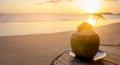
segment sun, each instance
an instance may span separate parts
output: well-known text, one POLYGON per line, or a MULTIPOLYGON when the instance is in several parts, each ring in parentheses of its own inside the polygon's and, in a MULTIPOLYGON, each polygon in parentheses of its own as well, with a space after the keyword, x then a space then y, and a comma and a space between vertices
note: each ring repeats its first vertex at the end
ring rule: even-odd
POLYGON ((82 3, 82 7, 84 10, 85 11, 89 13, 96 13, 100 8, 100 0, 84 0, 83 5, 82 3))
POLYGON ((76 5, 78 5, 76 6, 82 8, 85 12, 90 13, 94 13, 98 12, 99 8, 100 10, 101 4, 101 0, 75 0, 74 3, 76 5))

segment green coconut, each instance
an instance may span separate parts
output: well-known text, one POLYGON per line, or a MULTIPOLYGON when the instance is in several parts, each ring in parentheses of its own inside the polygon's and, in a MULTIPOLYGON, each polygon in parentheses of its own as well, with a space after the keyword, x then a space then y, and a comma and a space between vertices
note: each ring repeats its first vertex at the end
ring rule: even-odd
POLYGON ((100 40, 98 34, 93 31, 92 29, 92 25, 89 24, 85 22, 83 23, 78 27, 78 31, 76 33, 72 34, 71 41, 70 39, 71 44, 71 48, 72 50, 76 55, 76 57, 80 57, 89 59, 93 59, 93 58, 96 54, 98 50, 100 42, 100 40))

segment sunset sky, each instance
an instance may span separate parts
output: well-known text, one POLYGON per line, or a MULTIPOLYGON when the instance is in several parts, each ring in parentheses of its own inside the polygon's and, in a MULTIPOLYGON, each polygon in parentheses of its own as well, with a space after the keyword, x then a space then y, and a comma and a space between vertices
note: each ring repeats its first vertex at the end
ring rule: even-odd
MULTIPOLYGON (((55 2, 52 0, 53 1, 47 0, 0 0, 0 13, 81 13, 85 12, 82 8, 80 4, 81 4, 83 0, 72 0, 74 1, 70 0, 60 0, 62 1, 58 0, 59 1, 61 2, 55 2)), ((109 12, 116 13, 120 13, 120 0, 112 0, 114 1, 110 0, 101 0, 102 2, 101 7, 100 5, 100 10, 98 11, 103 12, 109 12)), ((91 2, 93 1, 91 0, 90 0, 91 2)), ((86 5, 88 4, 83 4, 86 5)), ((95 7, 90 7, 93 8, 95 7)))

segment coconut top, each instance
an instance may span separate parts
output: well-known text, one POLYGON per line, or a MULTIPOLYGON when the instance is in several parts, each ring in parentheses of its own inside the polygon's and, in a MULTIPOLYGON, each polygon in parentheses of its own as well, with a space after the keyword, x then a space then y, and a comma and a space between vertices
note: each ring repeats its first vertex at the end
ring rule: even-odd
POLYGON ((77 34, 82 35, 92 35, 96 34, 92 28, 93 26, 90 24, 86 22, 84 22, 80 25, 79 25, 77 29, 78 29, 77 33, 78 32, 77 34))
POLYGON ((78 32, 84 29, 92 29, 93 26, 90 24, 86 22, 84 22, 77 27, 78 31, 78 32))

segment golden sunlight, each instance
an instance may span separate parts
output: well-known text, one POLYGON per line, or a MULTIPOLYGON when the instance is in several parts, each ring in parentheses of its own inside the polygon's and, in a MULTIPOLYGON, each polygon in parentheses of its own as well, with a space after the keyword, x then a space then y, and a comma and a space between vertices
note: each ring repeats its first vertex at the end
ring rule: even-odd
POLYGON ((76 5, 82 8, 85 12, 90 13, 94 13, 98 12, 101 6, 101 0, 75 0, 74 4, 75 2, 75 6, 76 5))
POLYGON ((96 22, 96 20, 91 17, 88 17, 90 18, 86 21, 93 26, 95 26, 96 22))

